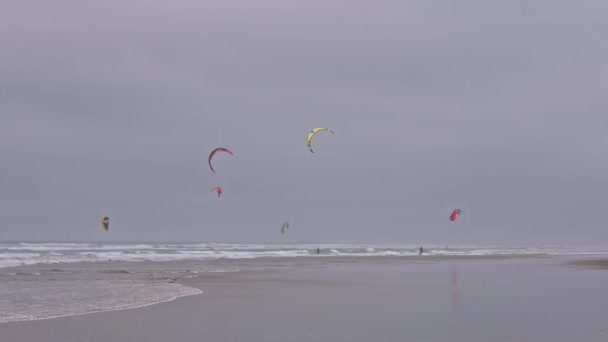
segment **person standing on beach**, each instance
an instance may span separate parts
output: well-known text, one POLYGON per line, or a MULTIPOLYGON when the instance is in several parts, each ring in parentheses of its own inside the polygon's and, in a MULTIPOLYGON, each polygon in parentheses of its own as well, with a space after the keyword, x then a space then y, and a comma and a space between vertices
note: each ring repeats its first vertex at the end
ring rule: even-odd
POLYGON ((320 250, 321 249, 317 248, 317 255, 320 254, 320 250))

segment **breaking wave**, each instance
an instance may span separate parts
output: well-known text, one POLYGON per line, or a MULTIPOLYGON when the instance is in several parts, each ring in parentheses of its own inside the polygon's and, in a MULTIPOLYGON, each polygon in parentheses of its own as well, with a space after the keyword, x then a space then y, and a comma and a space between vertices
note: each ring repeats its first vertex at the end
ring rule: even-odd
MULTIPOLYGON (((418 254, 418 245, 357 245, 335 244, 238 244, 216 243, 178 244, 108 244, 86 243, 0 243, 0 268, 36 264, 55 264, 81 262, 122 261, 128 262, 147 261, 209 260, 218 259, 242 259, 284 257, 317 257, 317 248, 321 249, 319 256, 347 256, 352 257, 363 256, 367 257, 380 256, 413 256, 418 254)), ((608 255, 608 246, 569 247, 563 246, 539 247, 466 246, 452 246, 426 245, 424 255, 453 256, 564 255, 608 255)))

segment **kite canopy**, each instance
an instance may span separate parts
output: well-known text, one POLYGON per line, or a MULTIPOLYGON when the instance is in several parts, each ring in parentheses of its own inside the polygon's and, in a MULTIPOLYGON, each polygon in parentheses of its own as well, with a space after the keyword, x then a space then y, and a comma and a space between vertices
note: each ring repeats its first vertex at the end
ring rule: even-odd
POLYGON ((450 221, 455 221, 460 215, 461 214, 461 210, 459 209, 454 209, 450 216, 450 221))
POLYGON ((285 233, 289 227, 289 223, 287 222, 285 222, 282 227, 281 232, 282 234, 286 234, 285 233))
POLYGON ((102 227, 106 232, 109 228, 109 218, 108 216, 104 216, 102 219, 102 227))
POLYGON ((215 187, 211 190, 211 192, 216 191, 219 198, 222 193, 222 188, 218 186, 217 186, 215 187))
POLYGON ((219 147, 221 148, 216 148, 216 149, 212 151, 208 158, 208 160, 209 166, 214 173, 215 173, 211 163, 213 157, 217 154, 221 152, 225 152, 231 154, 229 155, 234 156, 234 154, 229 150, 225 148, 219 147))
POLYGON ((313 148, 312 150, 311 143, 313 138, 315 134, 321 131, 328 131, 334 134, 334 132, 328 128, 324 128, 322 127, 320 128, 315 128, 309 132, 308 136, 307 137, 307 145, 311 153, 314 153, 313 148))

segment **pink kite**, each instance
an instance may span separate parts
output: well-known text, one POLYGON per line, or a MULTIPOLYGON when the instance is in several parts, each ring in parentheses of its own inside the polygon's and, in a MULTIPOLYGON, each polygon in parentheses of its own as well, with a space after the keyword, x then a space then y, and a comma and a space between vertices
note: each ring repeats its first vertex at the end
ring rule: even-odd
POLYGON ((219 198, 221 196, 222 192, 222 188, 218 186, 214 187, 211 191, 211 192, 216 191, 219 198))
POLYGON ((461 210, 459 209, 453 209, 455 210, 451 213, 450 217, 450 221, 454 221, 460 216, 461 212, 461 210))

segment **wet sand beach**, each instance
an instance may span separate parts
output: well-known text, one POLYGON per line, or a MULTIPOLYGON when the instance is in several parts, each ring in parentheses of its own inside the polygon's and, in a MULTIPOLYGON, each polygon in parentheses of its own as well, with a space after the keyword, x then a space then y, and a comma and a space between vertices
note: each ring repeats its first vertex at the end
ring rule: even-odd
POLYGON ((589 269, 608 270, 608 258, 586 258, 584 259, 572 260, 567 262, 566 264, 573 267, 577 267, 583 269, 589 269))
POLYGON ((183 284, 201 289, 203 294, 182 297, 170 302, 140 308, 42 320, 0 324, 0 341, 30 341, 62 342, 165 341, 464 341, 608 341, 608 272, 567 267, 563 258, 471 258, 473 259, 411 261, 390 259, 361 261, 345 260, 317 264, 293 260, 275 261, 265 269, 229 273, 212 273, 193 278, 180 280, 183 284))

